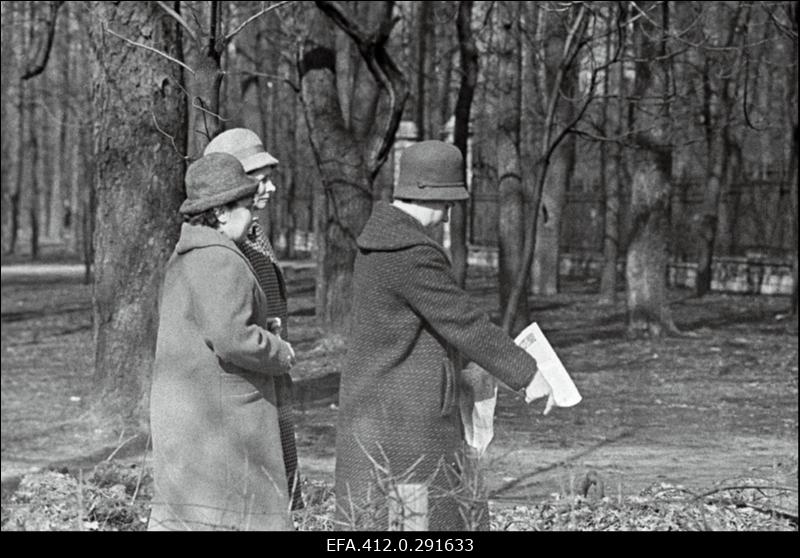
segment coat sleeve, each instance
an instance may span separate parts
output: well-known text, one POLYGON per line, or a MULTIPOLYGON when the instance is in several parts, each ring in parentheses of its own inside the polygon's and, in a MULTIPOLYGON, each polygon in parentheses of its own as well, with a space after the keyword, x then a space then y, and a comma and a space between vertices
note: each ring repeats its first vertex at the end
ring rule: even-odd
POLYGON ((256 323, 254 283, 255 279, 241 257, 227 249, 206 249, 202 255, 202 269, 197 270, 188 277, 196 320, 206 344, 222 360, 251 371, 276 375, 288 372, 287 345, 278 337, 256 323))
POLYGON ((534 376, 537 366, 535 359, 518 347, 504 331, 492 323, 487 314, 476 306, 465 291, 459 287, 452 274, 449 262, 441 252, 430 246, 416 246, 404 252, 406 272, 396 274, 395 287, 412 308, 419 315, 448 343, 468 359, 476 363, 513 389, 518 390, 527 386, 534 376))

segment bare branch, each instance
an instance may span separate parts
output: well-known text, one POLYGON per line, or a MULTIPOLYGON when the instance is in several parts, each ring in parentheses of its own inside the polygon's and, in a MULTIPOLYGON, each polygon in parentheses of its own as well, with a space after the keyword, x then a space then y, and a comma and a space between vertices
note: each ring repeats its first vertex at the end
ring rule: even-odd
POLYGON ((151 108, 151 112, 154 124, 158 132, 170 139, 171 142, 176 153, 183 159, 188 161, 189 157, 182 154, 177 145, 175 141, 175 137, 163 130, 160 126, 158 122, 155 114, 151 108))
POLYGON ((350 18, 345 12, 340 2, 332 1, 320 1, 314 3, 347 34, 350 36, 359 47, 359 49, 368 42, 367 32, 360 26, 358 22, 350 18))
POLYGON ((21 75, 21 80, 25 81, 42 73, 46 66, 52 49, 57 21, 57 16, 59 9, 64 2, 62 1, 50 2, 51 13, 48 22, 47 32, 44 39, 38 48, 36 56, 32 63, 29 62, 29 68, 21 75))
POLYGON ((381 89, 388 95, 389 109, 386 124, 376 149, 372 150, 369 162, 370 174, 373 180, 389 154, 402 114, 403 108, 409 94, 405 77, 386 51, 386 45, 395 22, 392 16, 393 3, 389 2, 377 30, 371 33, 364 30, 356 20, 348 16, 340 2, 330 1, 316 1, 316 6, 353 40, 372 75, 381 89))
POLYGON ((197 37, 192 28, 188 24, 184 18, 177 12, 168 6, 165 2, 161 1, 157 1, 156 4, 178 23, 182 26, 189 36, 193 41, 197 42, 197 37))
POLYGON ((255 77, 261 77, 274 80, 280 82, 282 82, 288 85, 295 91, 299 91, 299 86, 291 81, 291 79, 275 74, 253 71, 244 69, 244 70, 229 71, 225 74, 234 75, 240 74, 255 77))
POLYGON ((288 1, 283 1, 265 8, 249 18, 242 23, 232 31, 226 35, 222 43, 226 45, 231 42, 230 41, 248 25, 263 15, 292 2, 288 1))
POLYGON ((110 29, 104 27, 104 31, 116 37, 125 41, 134 46, 136 46, 155 53, 179 65, 194 75, 195 71, 183 62, 159 50, 144 44, 133 41, 116 33, 110 29))

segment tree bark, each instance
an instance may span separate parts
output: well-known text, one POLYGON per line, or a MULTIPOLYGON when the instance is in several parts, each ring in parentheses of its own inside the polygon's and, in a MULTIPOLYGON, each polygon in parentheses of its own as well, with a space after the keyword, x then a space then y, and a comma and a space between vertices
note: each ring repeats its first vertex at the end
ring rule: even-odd
MULTIPOLYGON (((472 1, 459 2, 457 21, 459 44, 461 77, 455 109, 453 144, 460 149, 464 160, 463 179, 466 183, 468 175, 467 165, 470 163, 468 155, 471 112, 478 76, 478 52, 471 26, 473 5, 472 1)), ((450 230, 452 269, 457 282, 463 288, 466 282, 468 259, 467 230, 467 201, 455 202, 451 209, 449 226, 450 230)))
POLYGON ((26 144, 26 155, 30 160, 30 185, 28 210, 29 216, 30 238, 30 254, 33 261, 39 260, 40 240, 41 205, 40 200, 42 169, 42 142, 38 136, 37 132, 40 128, 39 119, 36 114, 40 112, 31 107, 31 121, 33 125, 30 129, 26 144))
POLYGON ((124 43, 107 33, 105 29, 125 29, 134 41, 146 43, 174 57, 179 49, 177 29, 173 20, 164 16, 154 2, 104 3, 93 5, 89 37, 94 57, 92 105, 95 109, 93 184, 96 191, 96 216, 93 298, 95 350, 95 407, 105 415, 141 425, 146 419, 149 380, 154 354, 158 320, 158 294, 164 266, 175 245, 179 230, 178 208, 183 198, 183 164, 171 141, 155 127, 154 122, 174 136, 177 146, 185 141, 186 106, 180 83, 180 67, 162 57, 124 43))
MULTIPOLYGON (((503 311, 507 308, 514 281, 522 266, 523 252, 525 207, 526 197, 524 192, 520 159, 521 46, 519 19, 521 12, 519 3, 503 2, 498 5, 498 14, 500 29, 498 44, 498 89, 499 99, 496 141, 498 182, 498 204, 499 284, 500 306, 503 311)), ((528 322, 528 311, 527 296, 522 296, 512 321, 511 332, 520 331, 528 322)))
POLYGON ((657 337, 663 334, 676 331, 668 306, 666 276, 668 255, 667 251, 668 217, 671 187, 672 157, 671 147, 663 142, 669 135, 669 71, 666 48, 668 33, 668 5, 653 4, 660 12, 646 8, 651 15, 650 21, 661 21, 656 23, 639 22, 635 30, 637 58, 634 93, 639 102, 640 116, 636 120, 636 127, 647 129, 636 136, 637 148, 636 163, 633 171, 631 201, 631 224, 626 265, 628 320, 628 332, 631 337, 650 336, 657 337), (656 99, 656 105, 643 107, 644 98, 656 99))
POLYGON ((391 21, 392 3, 366 3, 368 25, 364 28, 339 2, 316 2, 320 10, 310 14, 311 19, 298 68, 301 82, 301 97, 313 152, 321 176, 324 196, 315 196, 315 219, 317 238, 317 260, 316 315, 322 326, 330 333, 341 334, 347 332, 352 301, 352 271, 356 253, 356 240, 372 211, 374 181, 389 151, 408 93, 404 78, 385 50, 391 21), (351 110, 351 125, 344 121, 336 79, 337 55, 349 56, 349 52, 336 52, 332 26, 328 19, 332 20, 350 36, 363 60, 361 71, 357 72, 354 85, 356 103, 351 110), (382 110, 374 111, 380 100, 382 110), (383 91, 386 100, 378 99, 383 91))
POLYGON ((192 46, 186 49, 181 47, 176 51, 181 53, 177 58, 181 59, 185 54, 187 63, 195 72, 185 74, 185 83, 191 97, 191 106, 188 113, 189 123, 189 132, 186 139, 186 152, 190 158, 195 159, 201 157, 204 149, 211 139, 223 130, 223 121, 220 112, 221 87, 224 74, 221 68, 221 59, 223 51, 223 43, 221 27, 222 5, 219 1, 202 2, 203 7, 201 14, 207 22, 199 28, 197 42, 185 41, 192 46))
MULTIPOLYGON (((600 282, 600 303, 611 305, 617 301, 617 263, 619 255, 620 229, 620 218, 621 174, 623 163, 623 153, 621 145, 617 142, 609 144, 602 143, 601 155, 604 165, 602 176, 604 200, 603 237, 603 266, 600 282)), ((603 110, 604 130, 611 131, 613 136, 620 137, 624 129, 626 98, 626 85, 624 64, 618 62, 616 90, 618 95, 616 102, 612 107, 611 98, 605 100, 603 110), (607 126, 613 121, 613 126, 607 126)), ((606 43, 606 60, 611 60, 613 34, 609 34, 606 43)), ((604 74, 606 92, 611 92, 611 67, 604 74)), ((621 28, 616 37, 620 49, 626 40, 624 32, 621 28)), ((626 13, 621 6, 616 16, 619 22, 626 13)))
MULTIPOLYGON (((722 192, 725 188, 723 181, 730 176, 727 172, 731 144, 730 131, 730 122, 734 109, 731 88, 736 67, 741 68, 743 47, 733 64, 720 55, 707 54, 703 77, 704 91, 705 121, 708 151, 707 156, 706 185, 697 236, 697 251, 698 255, 695 294, 700 298, 710 291, 713 271, 712 264, 719 225, 719 218, 722 192), (726 67, 725 78, 715 80, 713 73, 720 72, 719 67, 726 67)), ((727 30, 720 23, 717 35, 724 37, 722 46, 728 51, 742 31, 739 27, 739 19, 742 9, 741 3, 735 13, 730 18, 716 17, 715 21, 728 23, 727 30)), ((723 9, 722 5, 716 8, 723 9)))
POLYGON ((433 12, 433 2, 426 1, 418 3, 417 26, 416 79, 415 114, 415 120, 417 127, 417 136, 420 141, 428 139, 430 131, 427 127, 427 86, 426 82, 428 78, 427 72, 428 68, 428 42, 431 31, 433 12))
MULTIPOLYGON (((532 293, 540 295, 552 295, 558 292, 558 273, 559 269, 561 216, 574 169, 575 161, 575 140, 573 135, 568 135, 554 151, 546 177, 542 194, 541 210, 537 225, 536 244, 531 275, 532 293)), ((563 59, 564 45, 566 41, 567 29, 560 17, 548 10, 544 10, 544 29, 538 29, 545 39, 543 63, 545 75, 543 92, 560 97, 556 102, 555 122, 562 128, 573 118, 574 112, 571 99, 577 86, 577 65, 570 67, 564 74, 560 84, 556 85, 563 59)), ((544 105, 550 104, 554 100, 546 99, 544 105)))

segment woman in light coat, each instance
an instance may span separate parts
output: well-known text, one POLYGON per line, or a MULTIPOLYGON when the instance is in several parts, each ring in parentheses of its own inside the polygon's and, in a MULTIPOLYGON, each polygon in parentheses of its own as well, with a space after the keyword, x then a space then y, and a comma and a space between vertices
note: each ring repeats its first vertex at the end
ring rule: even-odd
POLYGON ((240 162, 230 154, 208 154, 190 166, 186 175, 187 198, 180 210, 184 217, 180 238, 167 265, 160 299, 158 335, 150 402, 154 471, 154 495, 149 530, 291 530, 290 506, 275 398, 274 378, 287 374, 294 362, 294 353, 290 345, 266 329, 268 317, 266 301, 253 269, 236 244, 250 228, 254 198, 260 181, 247 176, 240 162))

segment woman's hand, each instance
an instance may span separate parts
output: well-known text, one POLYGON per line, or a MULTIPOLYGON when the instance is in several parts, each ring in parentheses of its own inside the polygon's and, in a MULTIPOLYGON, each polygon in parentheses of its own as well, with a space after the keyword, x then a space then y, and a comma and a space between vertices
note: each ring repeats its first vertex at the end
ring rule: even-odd
POLYGON ((548 397, 544 412, 543 414, 546 415, 550 412, 555 402, 551 386, 545 379, 541 372, 538 370, 535 374, 533 379, 525 389, 525 402, 529 404, 534 400, 546 396, 548 397))

